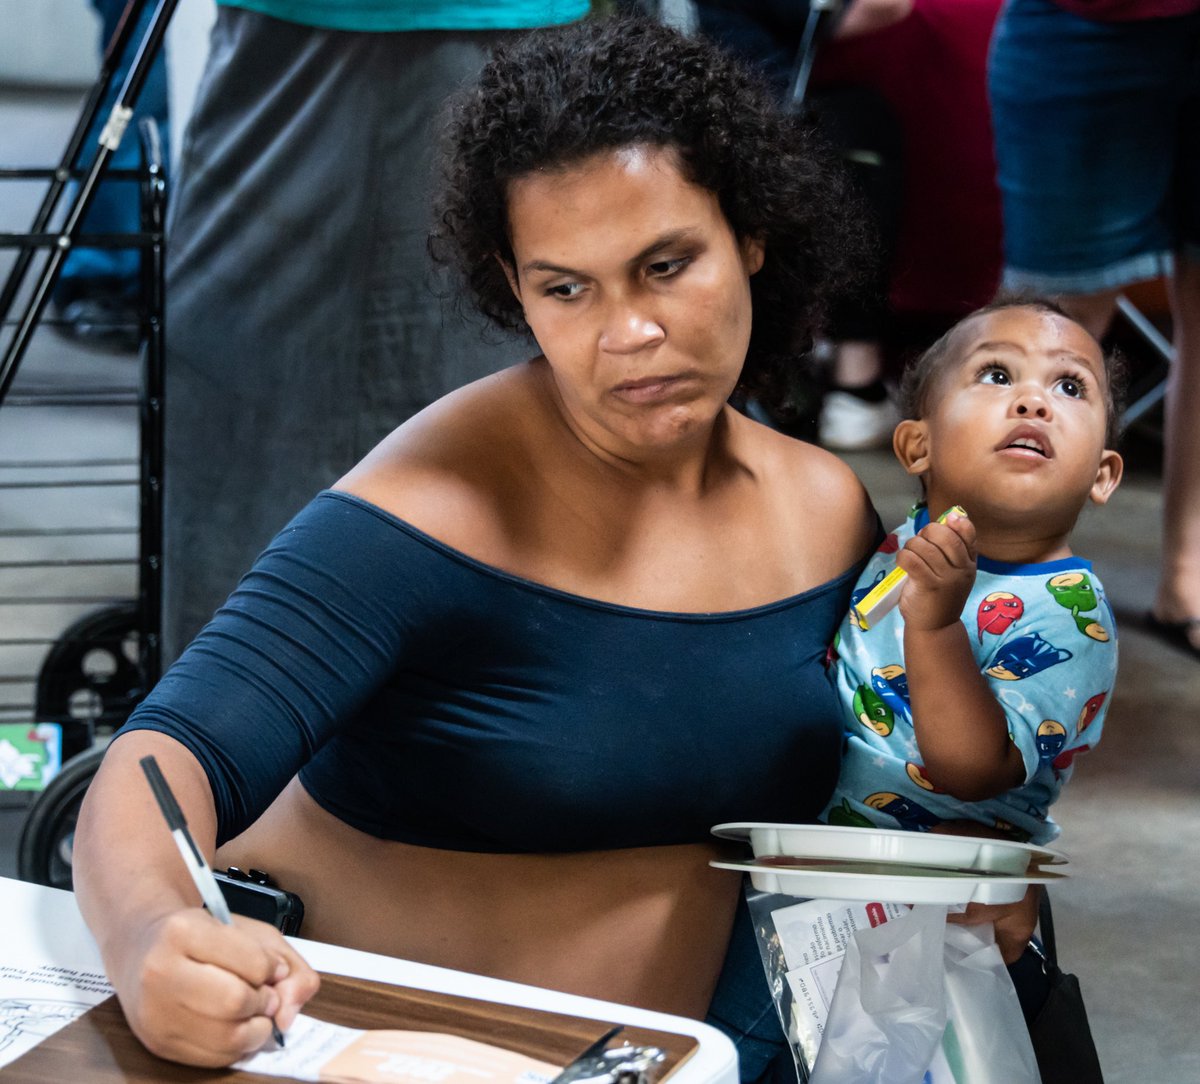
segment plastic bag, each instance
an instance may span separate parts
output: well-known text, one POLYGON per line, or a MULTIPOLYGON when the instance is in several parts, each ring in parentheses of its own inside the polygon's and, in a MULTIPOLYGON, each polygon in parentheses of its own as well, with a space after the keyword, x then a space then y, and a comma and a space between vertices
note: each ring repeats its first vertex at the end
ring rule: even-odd
POLYGON ((908 913, 908 906, 877 902, 854 902, 814 899, 802 900, 786 895, 759 892, 747 885, 746 898, 757 935, 760 954, 772 996, 795 1063, 799 1082, 806 1082, 818 1050, 844 954, 858 929, 873 927, 908 913))
POLYGON ((945 924, 945 907, 909 907, 892 903, 807 899, 756 891, 748 884, 746 894, 766 975, 796 1066, 798 1081, 810 1084, 903 1084, 907 1080, 936 1084, 1040 1084, 1028 1031, 1011 980, 999 953, 990 924, 969 927, 945 924), (889 1051, 895 1027, 902 1045, 889 1051), (820 1056, 833 1036, 832 1053, 820 1056), (928 1043, 929 1056, 919 1052, 928 1043))
POLYGON ((943 975, 943 946, 946 927, 944 906, 922 905, 875 928, 859 930, 848 945, 809 1084, 921 1084, 938 1051, 948 1022, 943 975))
POLYGON ((942 1047, 957 1084, 1039 1084, 1040 1078, 1030 1037, 1013 984, 995 941, 991 923, 977 926, 947 925, 945 933, 944 958, 944 983, 949 1019, 942 1047))

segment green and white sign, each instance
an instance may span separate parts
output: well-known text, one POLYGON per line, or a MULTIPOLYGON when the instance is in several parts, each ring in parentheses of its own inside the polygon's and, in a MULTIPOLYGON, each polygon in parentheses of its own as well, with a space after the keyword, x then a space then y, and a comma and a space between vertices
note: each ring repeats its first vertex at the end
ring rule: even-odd
POLYGON ((0 790, 41 791, 58 772, 61 766, 62 731, 60 725, 51 723, 0 723, 0 790))

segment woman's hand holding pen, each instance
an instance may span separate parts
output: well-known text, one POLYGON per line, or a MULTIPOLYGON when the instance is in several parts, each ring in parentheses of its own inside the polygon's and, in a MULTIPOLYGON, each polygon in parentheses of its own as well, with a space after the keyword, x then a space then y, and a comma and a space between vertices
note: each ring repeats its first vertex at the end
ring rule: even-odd
POLYGON ((943 522, 931 522, 907 543, 898 555, 896 563, 908 573, 899 604, 907 628, 925 631, 935 631, 958 623, 976 577, 975 529, 969 518, 951 510, 943 522))
POLYGON ((285 1031, 319 984, 318 977, 273 925, 235 916, 228 926, 200 907, 200 891, 173 838, 185 819, 196 844, 209 855, 216 836, 214 804, 203 769, 186 749, 160 733, 133 733, 111 744, 85 798, 76 840, 83 843, 74 866, 76 899, 90 924, 130 1027, 148 1049, 165 1058, 206 1068, 227 1065, 271 1042, 272 1019, 285 1031), (179 824, 168 826, 139 765, 149 755, 160 765, 179 808, 179 824), (139 844, 122 862, 112 857, 129 838, 139 844))
POLYGON ((272 1019, 285 1031, 318 987, 320 978, 272 925, 235 915, 233 926, 221 925, 199 907, 190 907, 169 912, 143 925, 139 942, 120 955, 129 963, 125 974, 110 974, 130 1026, 147 1048, 161 1057, 189 1064, 214 1067, 227 1065, 272 1043, 272 1019))

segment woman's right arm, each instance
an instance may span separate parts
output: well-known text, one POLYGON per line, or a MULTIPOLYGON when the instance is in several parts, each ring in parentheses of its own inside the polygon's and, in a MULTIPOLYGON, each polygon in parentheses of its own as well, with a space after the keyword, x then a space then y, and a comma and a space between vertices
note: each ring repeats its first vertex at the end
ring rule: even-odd
POLYGON ((85 799, 75 834, 73 866, 76 895, 82 913, 98 943, 106 969, 134 1033, 152 1052, 169 1059, 202 1066, 226 1065, 260 1048, 270 1040, 272 1019, 285 1030, 317 987, 318 977, 272 925, 238 917, 232 927, 223 926, 200 907, 198 895, 140 767, 140 758, 153 754, 175 794, 197 844, 211 860, 217 834, 214 803, 204 770, 188 750, 173 739, 153 731, 136 731, 113 740, 85 799))
POLYGON ((75 836, 73 862, 78 901, 133 1030, 153 1052, 175 1060, 204 1065, 227 1064, 262 1045, 274 1014, 284 1028, 316 987, 316 977, 272 926, 235 918, 235 927, 224 927, 199 907, 199 898, 139 764, 142 757, 154 754, 200 847, 211 859, 216 846, 251 824, 301 768, 380 685, 405 649, 408 611, 420 609, 405 586, 403 537, 384 515, 344 496, 326 495, 301 512, 266 550, 218 614, 153 690, 110 745, 84 802, 75 836))

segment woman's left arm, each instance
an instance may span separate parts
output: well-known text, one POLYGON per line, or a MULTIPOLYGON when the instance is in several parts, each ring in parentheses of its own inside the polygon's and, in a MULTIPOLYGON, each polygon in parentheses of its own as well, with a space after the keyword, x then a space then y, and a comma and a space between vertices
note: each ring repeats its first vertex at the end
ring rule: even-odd
MULTIPOLYGON (((1022 900, 1009 904, 969 904, 964 912, 948 914, 947 921, 964 925, 978 925, 989 922, 993 924, 997 944, 1006 965, 1015 962, 1022 954, 1036 930, 1043 887, 1037 884, 1031 884, 1022 900)), ((1010 836, 975 821, 944 821, 930 829, 933 834, 947 834, 1011 840, 1010 836)))
POLYGON ((1012 964, 1021 956, 1033 935, 1037 925, 1043 886, 1031 883, 1023 899, 1013 904, 999 904, 987 905, 975 903, 969 904, 965 912, 947 915, 947 921, 965 925, 976 925, 991 922, 995 931, 996 941, 1005 964, 1012 964))

